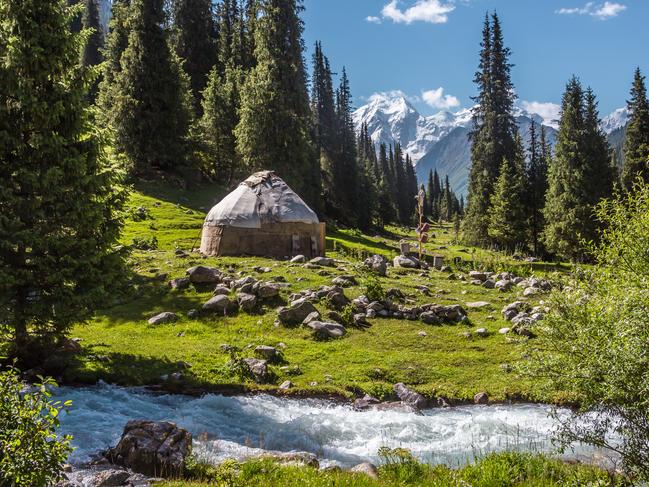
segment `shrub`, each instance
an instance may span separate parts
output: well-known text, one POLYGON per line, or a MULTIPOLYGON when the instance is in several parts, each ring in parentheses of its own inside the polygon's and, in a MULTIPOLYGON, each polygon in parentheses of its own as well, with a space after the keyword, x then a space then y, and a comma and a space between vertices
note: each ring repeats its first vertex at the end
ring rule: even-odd
POLYGON ((0 373, 0 485, 25 486, 46 486, 62 479, 62 467, 72 449, 69 436, 57 437, 56 431, 59 427, 59 413, 70 406, 70 402, 53 402, 48 387, 57 385, 49 379, 28 392, 22 393, 23 386, 14 368, 0 373))
POLYGON ((156 250, 158 247, 158 242, 157 237, 154 235, 150 237, 137 237, 133 238, 132 248, 139 250, 156 250))
POLYGON ((365 280, 364 293, 371 303, 372 302, 376 301, 383 302, 386 298, 386 294, 379 279, 375 276, 370 274, 365 280))
POLYGON ((606 228, 600 245, 591 249, 598 263, 593 269, 581 270, 570 287, 554 293, 551 299, 552 311, 540 325, 539 339, 529 342, 532 360, 524 368, 524 372, 536 379, 544 381, 551 390, 572 391, 581 407, 567 420, 562 422, 558 440, 565 447, 576 440, 599 447, 608 447, 618 452, 627 470, 644 480, 649 479, 649 344, 649 250, 649 187, 643 184, 636 187, 636 192, 621 200, 602 203, 596 212, 606 228), (616 439, 612 439, 610 433, 615 433, 616 439))

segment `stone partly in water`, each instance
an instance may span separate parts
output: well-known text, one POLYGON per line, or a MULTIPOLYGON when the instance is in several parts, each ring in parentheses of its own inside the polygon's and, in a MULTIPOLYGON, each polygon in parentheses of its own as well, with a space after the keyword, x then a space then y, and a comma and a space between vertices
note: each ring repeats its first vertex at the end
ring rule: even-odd
POLYGON ((402 402, 412 406, 418 409, 424 408, 427 402, 425 398, 420 394, 408 388, 402 383, 398 383, 393 386, 393 389, 397 396, 402 402))
POLYGON ((107 457, 111 463, 129 468, 134 472, 146 475, 165 478, 180 477, 184 474, 186 460, 191 453, 192 441, 192 434, 170 422, 157 422, 138 420, 132 420, 127 423, 118 445, 108 451, 107 457))

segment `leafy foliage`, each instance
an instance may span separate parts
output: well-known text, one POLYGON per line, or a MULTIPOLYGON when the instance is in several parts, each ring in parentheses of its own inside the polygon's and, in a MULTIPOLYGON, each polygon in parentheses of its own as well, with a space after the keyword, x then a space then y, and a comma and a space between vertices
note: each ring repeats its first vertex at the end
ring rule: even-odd
POLYGON ((0 485, 7 485, 33 487, 44 487, 62 479, 62 467, 72 449, 69 436, 57 437, 60 413, 72 403, 51 402, 49 388, 56 385, 52 380, 45 380, 27 392, 22 391, 24 386, 19 378, 17 369, 10 369, 0 373, 0 485))

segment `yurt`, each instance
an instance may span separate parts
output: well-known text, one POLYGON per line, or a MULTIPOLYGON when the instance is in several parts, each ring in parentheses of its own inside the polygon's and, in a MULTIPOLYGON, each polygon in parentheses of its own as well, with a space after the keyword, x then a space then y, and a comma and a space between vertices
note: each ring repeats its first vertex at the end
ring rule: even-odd
POLYGON ((204 223, 201 242, 201 253, 210 256, 230 256, 239 255, 262 256, 281 258, 303 255, 309 258, 325 255, 325 224, 320 222, 314 211, 279 177, 271 171, 264 171, 253 174, 215 206, 209 213, 204 223))

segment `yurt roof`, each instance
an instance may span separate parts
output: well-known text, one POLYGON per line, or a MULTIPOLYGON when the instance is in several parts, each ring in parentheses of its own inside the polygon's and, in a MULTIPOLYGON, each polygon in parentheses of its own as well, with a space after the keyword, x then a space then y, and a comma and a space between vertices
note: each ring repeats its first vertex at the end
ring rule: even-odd
POLYGON ((253 174, 222 200, 210 211, 205 221, 206 226, 219 226, 223 225, 244 228, 261 228, 262 223, 304 223, 308 224, 319 223, 317 215, 283 180, 271 171, 264 171, 253 174))

